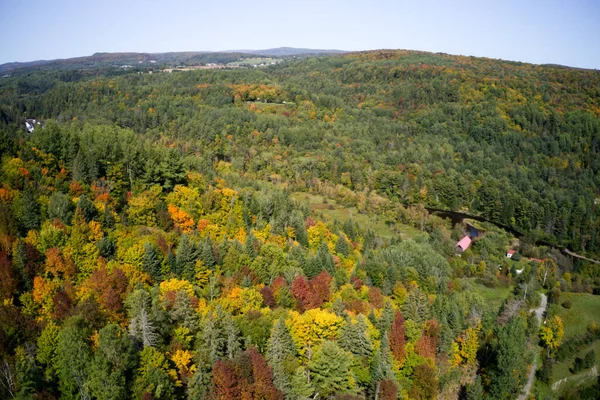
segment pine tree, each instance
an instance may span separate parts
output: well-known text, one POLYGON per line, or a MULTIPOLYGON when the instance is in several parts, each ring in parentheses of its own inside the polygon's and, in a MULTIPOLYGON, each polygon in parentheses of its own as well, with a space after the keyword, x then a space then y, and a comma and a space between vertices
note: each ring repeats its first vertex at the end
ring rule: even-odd
POLYGON ((59 386, 62 396, 69 398, 88 398, 88 383, 89 377, 87 368, 91 360, 92 353, 88 343, 91 332, 81 317, 73 317, 65 323, 58 336, 56 355, 54 362, 59 380, 59 386))
POLYGON ((354 390, 354 381, 352 377, 350 368, 351 364, 351 357, 339 347, 335 342, 329 341, 325 341, 316 351, 309 363, 309 368, 311 372, 312 382, 320 396, 325 398, 331 395, 336 394, 352 393, 354 390))
POLYGON ((297 349, 289 330, 285 323, 284 319, 280 318, 273 326, 270 337, 267 342, 267 360, 270 365, 280 364, 296 356, 297 349))
POLYGON ((159 258, 157 253, 149 242, 146 242, 144 246, 144 254, 142 260, 142 267, 144 271, 150 275, 155 282, 159 282, 161 279, 161 261, 159 258))
POLYGON ((175 272, 179 277, 183 277, 188 280, 193 280, 195 264, 196 255, 194 246, 187 234, 183 234, 180 239, 177 249, 176 264, 177 268, 175 272))
POLYGON ((27 273, 27 248, 26 242, 22 239, 17 239, 13 245, 12 264, 15 271, 17 272, 20 283, 25 290, 32 290, 32 281, 29 277, 27 273))
POLYGON ((315 390, 310 381, 310 373, 306 369, 302 367, 298 367, 294 373, 291 380, 292 391, 295 396, 289 398, 304 399, 310 398, 314 395, 315 390))
POLYGON ((403 314, 406 318, 414 321, 420 324, 429 318, 430 313, 429 306, 427 298, 425 294, 420 288, 416 287, 409 293, 403 306, 403 314))
POLYGON ((466 395, 466 399, 469 400, 478 400, 483 399, 484 396, 482 382, 481 383, 481 378, 478 374, 477 376, 473 383, 467 385, 466 395))
POLYGON ((319 258, 322 269, 326 271, 333 276, 335 273, 335 265, 329 248, 325 242, 323 242, 317 253, 317 258, 319 258))
POLYGON ((177 269, 177 262, 176 257, 173 251, 172 247, 169 247, 167 254, 167 256, 164 261, 165 261, 161 268, 161 274, 164 278, 165 277, 171 273, 175 273, 177 269))
POLYGON ((214 268, 215 263, 215 259, 213 251, 213 245, 211 240, 209 236, 207 236, 202 246, 199 257, 203 261, 205 266, 210 269, 214 268))
POLYGON ((202 368, 198 368, 188 383, 187 390, 187 400, 206 400, 208 397, 210 385, 210 377, 202 368))
POLYGON ((253 259, 257 256, 257 252, 255 248, 255 244, 256 238, 251 230, 247 235, 246 238, 244 245, 244 250, 247 255, 252 259, 253 259))
POLYGON ((371 342, 368 338, 365 332, 366 324, 359 322, 355 324, 351 323, 351 321, 347 321, 341 328, 339 340, 339 344, 342 349, 351 353, 358 357, 367 357, 371 355, 373 351, 373 346, 371 342))
POLYGON ((336 253, 340 254, 346 257, 349 255, 350 251, 351 251, 350 246, 347 241, 343 234, 340 234, 340 235, 336 243, 336 245, 335 249, 336 253))
POLYGON ((67 225, 71 223, 73 205, 70 199, 64 194, 60 192, 54 192, 51 196, 48 205, 48 217, 51 219, 58 219, 67 225))
POLYGON ((389 331, 396 316, 396 314, 390 301, 386 301, 380 317, 377 322, 377 327, 380 332, 385 332, 389 331))
POLYGON ((22 205, 22 211, 21 224, 25 231, 34 230, 40 228, 40 207, 38 203, 34 189, 30 186, 27 186, 23 192, 22 205))
POLYGON ((393 365, 391 353, 389 346, 388 336, 386 331, 381 339, 380 348, 376 351, 371 363, 371 384, 370 391, 374 394, 379 390, 380 382, 384 380, 390 380, 395 381, 395 377, 393 371, 393 365))
POLYGON ((109 229, 113 229, 115 226, 115 220, 111 206, 109 204, 105 204, 104 211, 102 219, 105 228, 109 229))
POLYGON ((77 212, 79 212, 86 222, 90 222, 95 218, 97 214, 96 209, 92 202, 90 201, 86 195, 81 195, 77 203, 77 212))
POLYGON ((117 399, 125 399, 130 398, 129 389, 126 380, 128 375, 135 365, 135 355, 132 342, 129 336, 122 332, 118 325, 110 324, 101 329, 98 334, 98 347, 89 368, 90 372, 89 389, 91 395, 96 398, 117 399))

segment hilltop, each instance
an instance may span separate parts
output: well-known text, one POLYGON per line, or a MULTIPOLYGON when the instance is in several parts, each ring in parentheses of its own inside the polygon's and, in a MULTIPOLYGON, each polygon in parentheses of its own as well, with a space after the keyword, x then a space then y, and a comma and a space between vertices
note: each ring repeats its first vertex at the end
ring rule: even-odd
POLYGON ((321 55, 343 53, 343 51, 335 50, 301 49, 301 48, 282 47, 273 49, 257 50, 237 50, 217 52, 206 51, 188 52, 144 53, 127 52, 121 53, 96 53, 90 56, 50 60, 40 60, 28 62, 11 62, 0 65, 0 73, 4 74, 11 71, 35 68, 62 69, 87 69, 111 66, 118 67, 125 65, 139 66, 140 64, 146 66, 150 63, 156 63, 156 66, 170 66, 212 63, 227 63, 237 61, 244 57, 254 56, 271 57, 280 57, 321 55))

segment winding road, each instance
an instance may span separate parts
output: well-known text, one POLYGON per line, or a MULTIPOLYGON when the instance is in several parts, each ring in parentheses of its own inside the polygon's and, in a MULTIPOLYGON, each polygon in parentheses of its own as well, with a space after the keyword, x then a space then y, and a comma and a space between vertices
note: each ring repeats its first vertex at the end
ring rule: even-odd
MULTIPOLYGON (((537 354, 532 365, 531 370, 529 373, 528 380, 523 390, 523 394, 518 397, 518 400, 526 400, 532 388, 537 368, 538 359, 537 354)), ((530 310, 535 312, 537 318, 540 326, 541 327, 543 315, 546 309, 547 305, 547 296, 541 292, 542 300, 539 308, 530 310)))

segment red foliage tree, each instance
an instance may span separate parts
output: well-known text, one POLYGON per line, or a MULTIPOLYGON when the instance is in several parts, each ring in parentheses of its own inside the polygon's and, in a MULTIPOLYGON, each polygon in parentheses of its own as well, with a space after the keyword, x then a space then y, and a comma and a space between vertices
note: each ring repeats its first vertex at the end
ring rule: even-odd
POLYGON ((372 306, 376 308, 382 308, 384 304, 384 298, 382 294, 380 289, 376 287, 369 287, 368 295, 368 299, 372 306))
POLYGON ((381 380, 379 388, 379 399, 384 400, 393 400, 397 399, 397 394, 398 390, 394 382, 390 380, 381 380))
POLYGON ((117 268, 112 269, 114 270, 110 274, 106 268, 99 268, 93 272, 89 280, 91 288, 95 293, 101 306, 115 319, 120 319, 122 316, 123 306, 123 302, 127 292, 128 284, 127 279, 121 269, 117 268))
POLYGON ((240 390, 234 368, 229 361, 225 362, 220 360, 215 362, 212 369, 212 381, 214 389, 215 398, 225 400, 240 398, 240 390))
POLYGON ((296 305, 298 310, 302 312, 307 309, 311 301, 310 297, 311 297, 309 282, 307 280, 304 276, 297 276, 292 283, 291 291, 292 295, 296 301, 296 305))
POLYGON ((259 353, 257 349, 253 347, 250 347, 247 352, 249 354, 251 362, 254 382, 253 385, 253 398, 257 400, 261 399, 268 400, 279 400, 283 398, 282 393, 273 385, 272 378, 272 372, 271 368, 267 363, 263 355, 259 353))
POLYGON ((259 290, 263 298, 263 303, 272 309, 276 307, 276 300, 273 293, 273 289, 269 286, 265 286, 259 290))
POLYGON ((311 295, 311 299, 309 308, 317 308, 321 307, 323 303, 330 300, 330 288, 331 276, 327 271, 323 271, 312 279, 311 279, 309 283, 311 295))
POLYGON ((400 311, 396 311, 395 318, 393 322, 390 330, 389 337, 390 348, 394 357, 397 361, 401 363, 404 361, 406 354, 405 347, 406 341, 405 334, 404 319, 400 311))
POLYGON ((13 297, 16 293, 17 285, 17 281, 15 278, 15 273, 13 269, 12 265, 6 253, 2 252, 0 255, 0 299, 8 299, 13 297))
POLYGON ((435 320, 427 320, 425 324, 422 336, 419 339, 415 345, 415 349, 416 353, 424 357, 433 359, 435 358, 438 339, 439 333, 439 323, 435 320))

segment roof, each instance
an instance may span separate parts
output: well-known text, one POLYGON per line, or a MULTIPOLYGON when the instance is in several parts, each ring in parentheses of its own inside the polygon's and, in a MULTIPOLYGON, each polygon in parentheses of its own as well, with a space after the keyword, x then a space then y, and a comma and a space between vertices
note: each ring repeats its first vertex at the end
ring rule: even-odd
POLYGON ((458 242, 456 246, 462 248, 463 251, 467 249, 470 245, 472 240, 467 236, 465 236, 458 242))
POLYGON ((530 261, 534 261, 540 263, 545 262, 541 259, 533 258, 530 258, 530 261))
POLYGON ((508 250, 507 254, 512 255, 517 251, 514 250, 508 250))

